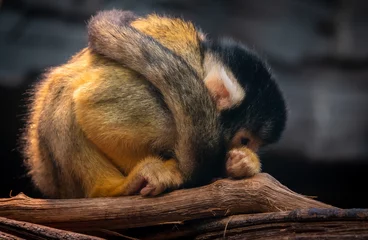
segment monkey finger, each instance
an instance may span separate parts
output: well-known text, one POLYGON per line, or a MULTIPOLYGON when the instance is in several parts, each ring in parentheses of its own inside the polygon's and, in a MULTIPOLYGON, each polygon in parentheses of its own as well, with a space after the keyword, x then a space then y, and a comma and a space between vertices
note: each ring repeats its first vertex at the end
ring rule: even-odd
POLYGON ((156 188, 149 194, 152 196, 156 196, 162 193, 163 191, 164 193, 165 187, 162 185, 158 185, 160 186, 156 186, 156 188))
POLYGON ((246 157, 237 162, 231 166, 230 165, 227 169, 227 172, 230 177, 237 178, 250 177, 254 175, 257 171, 255 164, 253 163, 249 157, 246 157))
POLYGON ((139 192, 141 189, 147 185, 147 182, 145 178, 141 176, 137 176, 134 180, 133 179, 127 187, 126 190, 129 196, 130 195, 135 194, 139 192))
POLYGON ((244 152, 236 149, 234 150, 233 150, 228 153, 227 164, 231 165, 232 164, 235 162, 237 162, 246 157, 248 155, 244 152))
POLYGON ((147 184, 144 188, 141 189, 140 194, 143 196, 153 195, 152 194, 150 194, 156 190, 156 186, 155 186, 151 184, 147 184))
POLYGON ((239 163, 243 162, 243 159, 247 158, 247 156, 244 152, 235 150, 234 150, 230 152, 226 162, 226 168, 228 169, 233 168, 239 165, 239 163))

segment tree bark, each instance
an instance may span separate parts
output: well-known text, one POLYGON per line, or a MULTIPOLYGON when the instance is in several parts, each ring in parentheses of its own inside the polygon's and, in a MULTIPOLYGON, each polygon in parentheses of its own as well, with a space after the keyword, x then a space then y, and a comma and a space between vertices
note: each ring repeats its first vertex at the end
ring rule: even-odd
POLYGON ((13 220, 1 217, 0 218, 0 239, 25 239, 29 240, 30 239, 66 239, 89 240, 101 240, 101 238, 86 235, 57 229, 52 228, 36 224, 13 220))
POLYGON ((147 231, 140 229, 133 230, 125 234, 141 240, 146 239, 154 240, 157 239, 174 239, 178 238, 201 239, 233 239, 268 239, 291 238, 295 237, 309 239, 324 239, 328 238, 343 239, 368 239, 368 209, 349 209, 345 210, 339 209, 318 209, 312 208, 281 212, 250 214, 235 215, 219 219, 212 219, 191 221, 183 225, 169 226, 159 229, 152 229, 147 231))
POLYGON ((0 216, 12 219, 40 224, 61 229, 80 231, 88 231, 98 229, 123 229, 167 224, 178 223, 191 220, 215 217, 222 217, 237 214, 264 212, 276 212, 307 208, 332 208, 332 206, 322 203, 296 193, 281 184, 268 174, 263 173, 257 175, 250 179, 236 180, 223 179, 202 187, 190 189, 179 190, 153 198, 137 196, 110 198, 80 199, 34 199, 21 194, 8 199, 0 199, 0 216))

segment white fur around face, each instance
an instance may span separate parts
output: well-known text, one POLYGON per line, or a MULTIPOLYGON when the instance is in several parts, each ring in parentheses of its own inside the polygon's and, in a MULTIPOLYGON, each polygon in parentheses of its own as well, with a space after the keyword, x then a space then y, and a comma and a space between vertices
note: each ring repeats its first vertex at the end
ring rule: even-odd
POLYGON ((220 62, 215 64, 211 64, 210 70, 209 70, 207 75, 204 80, 207 87, 216 102, 218 110, 223 110, 232 108, 240 104, 243 100, 245 96, 245 92, 238 82, 232 74, 228 74, 224 67, 220 62))
POLYGON ((234 77, 232 78, 229 77, 224 68, 225 67, 221 67, 220 72, 220 77, 223 83, 229 94, 230 101, 231 103, 231 107, 233 107, 241 103, 245 96, 245 91, 235 79, 234 77))

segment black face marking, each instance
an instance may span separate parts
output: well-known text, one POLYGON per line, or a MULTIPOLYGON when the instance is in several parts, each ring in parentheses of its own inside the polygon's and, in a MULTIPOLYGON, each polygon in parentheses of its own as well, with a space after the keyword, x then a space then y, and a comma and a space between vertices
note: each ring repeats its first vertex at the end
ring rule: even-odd
POLYGON ((206 45, 232 72, 234 76, 245 91, 245 98, 241 104, 234 108, 226 110, 221 113, 221 120, 224 128, 224 132, 230 139, 239 129, 244 128, 256 135, 266 144, 276 142, 280 137, 285 127, 287 115, 284 99, 266 64, 254 53, 242 46, 234 42, 216 43, 206 45))

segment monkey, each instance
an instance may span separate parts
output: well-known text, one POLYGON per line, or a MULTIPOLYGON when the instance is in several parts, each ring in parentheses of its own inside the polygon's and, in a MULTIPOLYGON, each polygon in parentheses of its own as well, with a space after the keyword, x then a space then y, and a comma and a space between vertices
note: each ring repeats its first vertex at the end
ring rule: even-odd
MULTIPOLYGON (((226 168, 226 175, 235 178, 249 177, 261 171, 261 164, 257 152, 262 147, 278 141, 285 127, 287 116, 285 100, 266 63, 253 51, 230 39, 222 39, 215 41, 208 40, 203 32, 192 24, 181 19, 164 17, 152 14, 145 17, 137 17, 129 23, 130 26, 158 41, 165 47, 181 57, 196 71, 205 84, 215 102, 223 128, 227 151, 226 168)), ((89 23, 89 40, 91 48, 105 56, 135 69, 130 63, 132 62, 131 56, 125 53, 125 38, 121 38, 127 30, 127 23, 118 19, 123 19, 125 14, 134 14, 130 12, 113 10, 100 13, 89 23)), ((141 51, 138 45, 137 52, 141 51)))
MULTIPOLYGON (((127 43, 127 54, 134 54, 133 64, 148 60, 147 64, 136 66, 136 72, 87 48, 79 52, 65 64, 49 70, 34 91, 28 123, 24 138, 26 163, 35 186, 46 196, 52 198, 71 198, 131 195, 138 192, 144 196, 155 196, 169 189, 175 189, 185 185, 191 186, 210 181, 214 176, 219 175, 222 169, 222 161, 226 154, 216 106, 203 82, 186 62, 149 37, 140 33, 132 28, 127 43), (151 46, 139 54, 135 52, 136 44, 151 46), (166 160, 161 154, 168 150, 173 151, 166 160), (145 79, 150 78, 151 83, 145 79)), ((129 21, 128 15, 125 20, 129 21)))
MULTIPOLYGON (((225 159, 222 140, 226 140, 228 147, 226 166, 227 174, 233 177, 251 176, 258 172, 260 168, 258 157, 251 149, 260 144, 252 141, 244 144, 252 136, 245 131, 241 121, 234 122, 232 116, 243 108, 226 109, 227 99, 222 96, 223 91, 210 88, 220 82, 214 77, 222 76, 234 78, 226 65, 225 75, 219 75, 219 65, 204 78, 203 63, 213 67, 224 63, 214 61, 225 55, 211 56, 213 62, 205 60, 203 50, 209 51, 203 34, 195 29, 190 23, 174 22, 170 19, 169 24, 176 24, 183 35, 179 36, 183 42, 170 43, 170 35, 166 39, 164 34, 159 38, 147 39, 132 29, 131 39, 137 40, 143 46, 152 44, 153 53, 145 52, 143 61, 133 61, 138 65, 150 58, 151 61, 136 71, 120 65, 118 61, 112 61, 108 55, 99 53, 93 47, 86 48, 76 55, 66 64, 50 70, 36 89, 33 98, 32 108, 25 137, 25 145, 26 163, 35 184, 46 196, 59 198, 115 196, 135 194, 138 190, 143 195, 157 195, 167 189, 175 189, 189 183, 198 185, 219 174, 223 165, 221 160, 225 159), (193 106, 201 108, 192 112, 188 109, 191 122, 178 107, 193 106), (180 152, 178 123, 182 120, 187 120, 182 122, 182 147, 190 154, 180 152), (169 160, 162 159, 160 153, 169 149, 174 151, 169 160), (220 119, 225 130, 219 133, 218 126, 220 119), (156 74, 151 67, 152 61, 160 61, 155 67, 156 74), (189 128, 193 122, 200 123, 196 128, 189 128), (188 93, 188 98, 186 104, 180 103, 188 93), (191 95, 193 90, 198 90, 197 98, 191 95), (187 157, 197 153, 205 157, 187 157), (211 103, 208 99, 208 95, 217 101, 211 103), (199 79, 187 82, 194 75, 199 79), (204 80, 205 85, 197 85, 204 80), (166 80, 162 86, 160 80, 166 80), (142 37, 147 45, 142 44, 142 37), (206 144, 211 147, 202 148, 206 144), (182 84, 189 84, 182 88, 182 84), (174 91, 175 98, 170 91, 174 91)), ((122 22, 136 24, 135 28, 149 26, 132 15, 132 14, 116 17, 115 28, 122 22)), ((269 133, 276 141, 277 131, 272 129, 273 119, 269 119, 269 133)), ((167 19, 157 17, 159 24, 150 29, 160 29, 167 19)), ((230 99, 234 104, 233 93, 230 99)))

